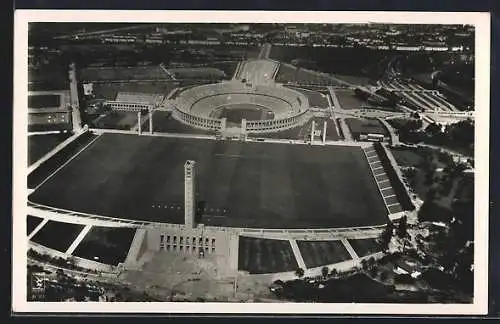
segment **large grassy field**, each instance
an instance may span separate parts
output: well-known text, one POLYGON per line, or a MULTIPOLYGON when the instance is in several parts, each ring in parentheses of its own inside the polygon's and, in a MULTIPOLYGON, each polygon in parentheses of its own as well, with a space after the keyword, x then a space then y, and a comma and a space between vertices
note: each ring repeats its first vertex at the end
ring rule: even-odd
POLYGON ((308 98, 310 107, 321 108, 328 108, 329 106, 328 100, 326 96, 319 92, 314 90, 306 89, 299 87, 287 87, 289 88, 302 93, 308 98))
POLYGON ((356 147, 299 145, 168 138, 117 134, 104 134, 29 196, 31 201, 66 209, 109 216, 163 222, 183 223, 184 175, 184 164, 187 159, 196 160, 198 208, 203 205, 201 222, 210 225, 281 228, 343 227, 382 224, 386 222, 386 210, 361 148, 356 147))
POLYGON ((282 240, 264 239, 240 236, 239 240, 238 261, 238 269, 254 274, 271 273, 293 271, 297 269, 298 265, 294 255, 290 244, 288 240, 282 240))

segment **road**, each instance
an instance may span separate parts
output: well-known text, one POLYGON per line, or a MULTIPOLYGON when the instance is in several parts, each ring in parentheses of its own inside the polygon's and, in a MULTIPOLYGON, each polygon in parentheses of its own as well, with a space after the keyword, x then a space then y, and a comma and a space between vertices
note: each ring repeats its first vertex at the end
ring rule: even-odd
POLYGON ((272 46, 270 43, 265 43, 262 47, 260 52, 258 56, 258 59, 268 59, 270 55, 272 46))
POLYGON ((81 130, 82 126, 82 118, 81 118, 79 101, 78 92, 78 81, 76 75, 76 65, 71 62, 69 71, 70 89, 70 96, 71 104, 72 118, 73 130, 75 133, 81 130))
POLYGON ((85 32, 77 33, 66 35, 56 37, 55 39, 68 39, 76 37, 88 36, 95 35, 100 35, 119 32, 122 31, 138 29, 156 26, 156 24, 139 24, 141 25, 136 25, 132 26, 116 28, 112 29, 98 30, 99 31, 85 32))

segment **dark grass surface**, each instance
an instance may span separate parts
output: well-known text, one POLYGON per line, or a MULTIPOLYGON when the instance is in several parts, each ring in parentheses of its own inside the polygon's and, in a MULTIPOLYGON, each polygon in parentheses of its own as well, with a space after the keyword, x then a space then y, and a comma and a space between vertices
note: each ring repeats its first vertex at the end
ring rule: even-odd
POLYGON ((49 95, 32 95, 28 96, 28 108, 42 108, 59 107, 61 103, 61 96, 58 94, 51 94, 49 95))
POLYGON ((183 166, 186 160, 191 159, 197 161, 197 200, 205 205, 208 211, 200 221, 208 225, 288 228, 378 225, 386 222, 386 210, 361 149, 357 147, 333 147, 188 139, 176 139, 156 137, 141 137, 134 135, 104 134, 87 149, 51 178, 29 197, 31 201, 71 210, 132 219, 179 223, 183 222, 183 210, 164 207, 182 205, 184 193, 183 176, 183 166), (226 209, 225 214, 216 213, 217 209, 226 209))
POLYGON ((352 239, 354 240, 349 239, 349 242, 358 256, 363 257, 381 251, 380 247, 381 246, 377 243, 375 238, 370 238, 366 239, 352 239))
POLYGON ((224 71, 217 68, 209 67, 189 67, 187 68, 169 68, 168 70, 174 75, 176 79, 213 79, 215 80, 220 79, 224 79, 229 78, 224 71))
POLYGON ((54 148, 72 135, 71 133, 62 133, 58 134, 34 135, 28 137, 28 159, 29 165, 31 165, 53 149, 54 148))
POLYGON ((41 218, 37 217, 28 215, 27 218, 27 235, 28 235, 44 220, 41 218))
POLYGON ((300 92, 305 95, 308 99, 310 107, 328 108, 329 106, 327 98, 325 97, 319 92, 308 89, 301 88, 297 87, 287 87, 294 90, 300 92))
POLYGON ((357 109, 362 109, 363 106, 373 106, 368 103, 368 102, 361 99, 355 96, 354 91, 350 90, 346 90, 342 89, 343 90, 335 90, 335 93, 340 104, 342 109, 348 110, 357 109))
MULTIPOLYGON (((91 121, 91 127, 106 129, 110 129, 129 130, 137 124, 138 120, 136 112, 116 111, 111 111, 104 116, 100 116, 91 121)), ((142 121, 143 123, 146 117, 144 114, 142 121)))
POLYGON ((70 246, 84 227, 83 225, 51 221, 49 221, 30 239, 34 242, 53 249, 63 252, 65 252, 70 246))
POLYGON ((116 265, 125 261, 130 247, 136 231, 134 228, 119 228, 97 227, 93 226, 74 251, 73 255, 107 264, 116 265), (94 258, 98 256, 98 260, 94 258))
POLYGON ((275 79, 277 81, 275 82, 308 84, 329 85, 340 85, 338 81, 326 75, 323 75, 313 72, 295 68, 287 65, 281 64, 278 72, 275 79))
POLYGON ((80 79, 87 81, 110 80, 154 80, 158 79, 163 80, 170 80, 171 78, 160 66, 152 65, 150 66, 124 67, 88 67, 80 70, 80 79))
POLYGON ((341 241, 297 241, 298 246, 307 268, 312 268, 330 264, 332 264, 348 260, 352 259, 351 258, 347 250, 344 246, 341 241))
POLYGON ((43 163, 36 169, 28 175, 27 179, 28 183, 28 188, 34 188, 38 185, 47 177, 64 163, 70 159, 74 155, 92 140, 97 136, 89 132, 88 131, 77 138, 77 139, 70 143, 68 145, 58 152, 48 160, 43 163))
POLYGON ((240 236, 239 238, 238 267, 239 270, 247 271, 252 274, 274 273, 279 272, 294 271, 297 269, 298 265, 289 241, 285 240, 276 240, 255 238, 240 236))
POLYGON ((142 93, 161 94, 168 95, 171 91, 179 86, 179 81, 156 81, 148 82, 142 81, 140 82, 130 82, 108 83, 98 83, 93 86, 94 93, 97 99, 101 99, 114 100, 119 92, 135 92, 142 93))
POLYGON ((354 135, 358 134, 364 134, 368 133, 375 134, 382 134, 386 136, 388 135, 388 133, 381 123, 381 122, 375 119, 368 119, 350 118, 346 118, 345 121, 351 131, 354 135))

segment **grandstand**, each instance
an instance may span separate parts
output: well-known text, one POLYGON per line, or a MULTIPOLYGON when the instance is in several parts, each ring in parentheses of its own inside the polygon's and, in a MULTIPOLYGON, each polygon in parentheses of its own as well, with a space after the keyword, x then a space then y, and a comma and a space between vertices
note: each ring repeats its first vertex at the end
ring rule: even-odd
POLYGON ((220 111, 238 110, 239 120, 243 119, 252 120, 247 126, 247 132, 267 132, 294 127, 308 120, 306 114, 309 108, 309 101, 302 93, 276 85, 265 85, 247 86, 239 81, 233 81, 204 85, 187 89, 178 94, 174 101, 174 105, 177 110, 173 116, 183 122, 198 128, 212 129, 215 123, 220 123, 218 118, 222 117, 220 111), (256 112, 272 112, 268 115, 261 113, 262 119, 255 120, 256 112), (243 113, 245 110, 249 112, 247 116, 243 113))

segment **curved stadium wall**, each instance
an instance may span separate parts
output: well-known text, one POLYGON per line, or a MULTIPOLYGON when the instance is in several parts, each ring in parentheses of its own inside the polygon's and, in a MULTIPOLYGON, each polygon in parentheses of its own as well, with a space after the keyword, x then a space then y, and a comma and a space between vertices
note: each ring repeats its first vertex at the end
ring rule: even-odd
MULTIPOLYGON (((241 99, 241 95, 248 95, 247 103, 255 104, 258 96, 272 98, 287 103, 290 108, 288 112, 278 111, 273 120, 252 120, 246 122, 246 130, 250 133, 262 133, 279 131, 289 129, 305 123, 310 117, 308 99, 302 94, 293 90, 277 86, 263 86, 247 87, 239 82, 230 82, 220 83, 200 86, 183 91, 177 98, 173 106, 173 117, 183 123, 196 128, 207 130, 222 130, 226 127, 225 118, 215 118, 209 117, 210 113, 217 108, 224 105, 216 104, 212 105, 207 101, 207 112, 202 114, 192 111, 193 106, 203 100, 219 99, 221 95, 239 95, 237 100, 233 103, 242 103, 241 99)), ((273 106, 265 106, 272 111, 276 112, 273 106)), ((231 99, 227 98, 226 101, 231 99)))

